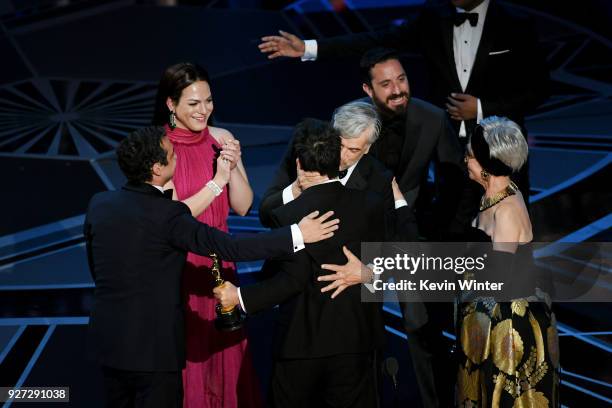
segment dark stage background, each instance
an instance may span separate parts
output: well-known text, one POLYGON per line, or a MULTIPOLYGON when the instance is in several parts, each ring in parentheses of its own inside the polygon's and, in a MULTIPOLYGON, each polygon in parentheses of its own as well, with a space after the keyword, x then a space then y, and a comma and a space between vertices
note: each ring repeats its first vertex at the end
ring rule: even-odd
MULTIPOLYGON (((417 14, 421 2, 358 0, 332 3, 345 6, 333 13, 326 1, 70 1, 5 1, 0 1, 0 160, 4 174, 0 231, 0 386, 71 386, 71 407, 102 407, 100 373, 85 357, 87 320, 93 285, 87 269, 81 227, 87 202, 94 192, 118 188, 123 182, 112 149, 130 130, 150 124, 156 83, 165 67, 179 61, 194 61, 206 67, 212 76, 216 124, 230 129, 243 145, 243 158, 256 195, 254 209, 247 217, 230 217, 232 232, 255 232, 261 229, 256 212, 259 199, 285 150, 292 126, 305 116, 329 119, 335 107, 362 96, 355 59, 309 64, 293 60, 269 61, 256 48, 260 37, 282 29, 309 38, 380 28, 417 14)), ((612 102, 612 3, 606 0, 573 2, 521 0, 503 3, 536 19, 551 71, 554 95, 529 118, 532 192, 530 198, 536 241, 557 242, 610 241, 612 237, 612 102)), ((557 304, 558 328, 560 335, 562 373, 561 402, 566 407, 608 407, 612 402, 612 315, 609 304, 557 304)), ((396 305, 390 301, 386 306, 388 354, 399 359, 400 406, 418 406, 418 393, 396 305)), ((257 369, 265 389, 270 368, 270 337, 274 316, 273 311, 249 319, 249 330, 257 369)), ((427 99, 427 74, 418 55, 404 55, 413 94, 427 99)), ((258 280, 258 263, 242 263, 239 269, 243 283, 258 280)), ((390 384, 386 381, 385 403, 390 405, 390 384)))

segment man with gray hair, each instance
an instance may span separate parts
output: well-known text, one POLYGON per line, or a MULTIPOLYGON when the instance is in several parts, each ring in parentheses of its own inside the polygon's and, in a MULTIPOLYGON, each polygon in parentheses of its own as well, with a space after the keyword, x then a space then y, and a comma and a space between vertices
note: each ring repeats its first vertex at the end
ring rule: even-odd
MULTIPOLYGON (((404 201, 395 202, 391 185, 393 176, 379 161, 367 154, 380 133, 381 123, 376 108, 370 103, 361 100, 348 103, 335 110, 331 125, 341 133, 340 182, 348 188, 371 191, 381 196, 385 202, 387 234, 388 240, 411 240, 417 231, 408 227, 415 224, 412 213, 404 201), (396 226, 402 224, 402 229, 396 226)), ((264 195, 260 205, 259 216, 263 226, 270 226, 270 215, 273 210, 297 198, 303 190, 314 184, 321 182, 321 175, 315 172, 296 171, 293 141, 289 144, 289 149, 282 160, 273 182, 264 195)))

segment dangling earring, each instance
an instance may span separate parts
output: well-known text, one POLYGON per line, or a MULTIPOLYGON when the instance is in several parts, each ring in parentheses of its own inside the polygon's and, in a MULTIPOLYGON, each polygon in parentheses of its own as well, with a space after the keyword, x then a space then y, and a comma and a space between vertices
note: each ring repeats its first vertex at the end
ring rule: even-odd
POLYGON ((175 114, 172 110, 169 115, 169 125, 172 130, 174 130, 176 127, 175 114))
POLYGON ((481 174, 481 176, 484 181, 487 181, 489 177, 489 173, 487 172, 483 169, 480 174, 481 174))

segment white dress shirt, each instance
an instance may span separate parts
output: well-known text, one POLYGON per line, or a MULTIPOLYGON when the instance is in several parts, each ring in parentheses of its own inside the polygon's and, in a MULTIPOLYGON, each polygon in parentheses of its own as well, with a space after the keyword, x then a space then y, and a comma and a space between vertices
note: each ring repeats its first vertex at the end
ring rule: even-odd
MULTIPOLYGON (((483 27, 489 3, 489 0, 486 0, 468 13, 478 13, 478 21, 476 26, 472 27, 469 21, 465 21, 461 26, 453 26, 453 51, 457 74, 463 91, 466 90, 475 61, 478 48, 482 34, 483 27)), ((477 124, 482 120, 482 109, 480 99, 477 99, 477 124)), ((459 137, 466 137, 465 123, 462 120, 459 132, 459 137)), ((467 11, 460 8, 456 8, 456 13, 463 13, 467 11)))
MULTIPOLYGON (((284 188, 282 193, 283 205, 284 205, 294 200, 292 189, 292 184, 291 184, 284 188)), ((348 181, 359 161, 356 162, 348 168, 345 177, 339 180, 344 187, 348 181)), ((399 199, 401 200, 396 200, 394 204, 396 209, 400 208, 407 205, 406 200, 399 199)))

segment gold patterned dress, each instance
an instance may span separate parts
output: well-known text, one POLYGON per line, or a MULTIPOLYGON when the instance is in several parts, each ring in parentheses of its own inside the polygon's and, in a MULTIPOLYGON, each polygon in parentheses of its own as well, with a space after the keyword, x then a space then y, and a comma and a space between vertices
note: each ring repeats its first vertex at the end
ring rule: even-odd
MULTIPOLYGON (((493 297, 481 298, 460 304, 457 310, 457 347, 459 362, 456 395, 457 407, 496 407, 530 408, 559 407, 559 350, 555 316, 546 302, 534 296, 516 299, 511 302, 496 302, 493 297)), ((514 261, 512 259, 527 259, 528 257, 500 253, 503 264, 508 265, 508 273, 517 274, 517 268, 529 268, 514 261)), ((472 233, 471 241, 490 241, 489 237, 482 231, 472 233)), ((527 250, 527 246, 520 246, 518 251, 527 250)))

